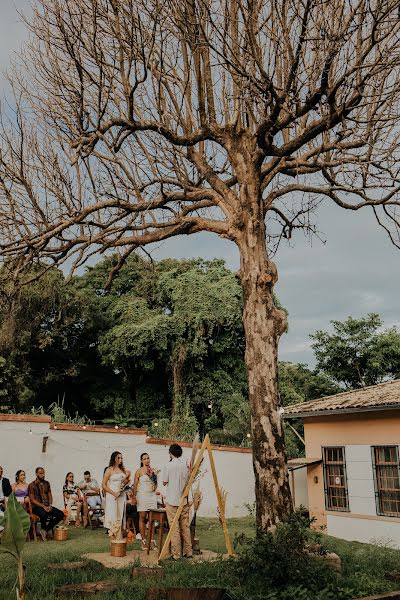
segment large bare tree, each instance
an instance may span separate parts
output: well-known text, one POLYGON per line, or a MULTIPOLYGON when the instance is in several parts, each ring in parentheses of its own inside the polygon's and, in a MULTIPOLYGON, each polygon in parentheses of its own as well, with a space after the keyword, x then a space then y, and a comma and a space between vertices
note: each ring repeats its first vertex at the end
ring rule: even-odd
POLYGON ((240 252, 240 275, 244 296, 244 320, 251 414, 258 526, 272 529, 292 508, 287 476, 277 381, 277 346, 286 325, 284 313, 274 305, 273 290, 278 272, 271 258, 282 238, 290 239, 295 229, 314 232, 313 213, 321 201, 328 200, 347 210, 371 209, 394 243, 398 243, 399 172, 400 26, 400 0, 67 0, 36 0, 30 26, 31 36, 12 75, 16 101, 15 115, 3 126, 0 162, 1 254, 7 258, 19 257, 21 267, 38 257, 78 267, 93 253, 118 249, 121 259, 111 277, 134 249, 174 236, 209 231, 235 242, 240 252))

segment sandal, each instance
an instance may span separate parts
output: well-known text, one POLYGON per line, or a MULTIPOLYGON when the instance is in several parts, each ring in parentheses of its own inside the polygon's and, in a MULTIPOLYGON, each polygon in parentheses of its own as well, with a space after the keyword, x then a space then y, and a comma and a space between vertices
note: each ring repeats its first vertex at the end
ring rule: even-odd
POLYGON ((75 527, 81 527, 81 521, 78 519, 76 519, 75 523, 75 527))
POLYGON ((156 550, 157 548, 157 546, 155 540, 151 540, 151 543, 150 550, 156 550))
POLYGON ((141 542, 142 550, 147 551, 147 545, 146 540, 142 540, 141 542))

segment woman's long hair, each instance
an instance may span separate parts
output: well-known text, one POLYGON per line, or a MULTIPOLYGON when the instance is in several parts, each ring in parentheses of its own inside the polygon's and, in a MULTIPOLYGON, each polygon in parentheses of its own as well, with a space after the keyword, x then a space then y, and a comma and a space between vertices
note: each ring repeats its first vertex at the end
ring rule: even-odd
POLYGON ((18 483, 19 481, 19 477, 21 473, 25 473, 26 472, 22 469, 21 469, 17 471, 15 477, 15 482, 18 483))
MULTIPOLYGON (((121 455, 122 458, 122 453, 118 451, 114 451, 111 456, 110 458, 109 467, 114 468, 116 465, 116 459, 118 455, 121 455)), ((118 468, 122 469, 120 470, 125 473, 125 468, 123 464, 123 462, 122 461, 118 468)))
POLYGON ((144 456, 148 456, 150 455, 146 452, 145 452, 140 455, 140 467, 141 467, 145 466, 143 464, 143 458, 144 456))
POLYGON ((72 472, 68 472, 66 475, 65 480, 65 485, 68 485, 69 481, 68 483, 68 479, 69 475, 73 474, 72 472))

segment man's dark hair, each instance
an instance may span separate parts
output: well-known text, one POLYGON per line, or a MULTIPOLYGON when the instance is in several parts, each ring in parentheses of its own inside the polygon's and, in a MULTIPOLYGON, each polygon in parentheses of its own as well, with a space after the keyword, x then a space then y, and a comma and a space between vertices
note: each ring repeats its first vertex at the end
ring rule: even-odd
POLYGON ((84 477, 86 475, 90 475, 90 471, 85 471, 84 473, 84 477))
POLYGON ((40 466, 35 469, 35 474, 37 474, 39 470, 43 469, 44 471, 44 468, 40 466))
POLYGON ((181 457, 183 452, 181 446, 177 444, 172 444, 169 449, 169 451, 172 455, 173 456, 177 458, 181 457))

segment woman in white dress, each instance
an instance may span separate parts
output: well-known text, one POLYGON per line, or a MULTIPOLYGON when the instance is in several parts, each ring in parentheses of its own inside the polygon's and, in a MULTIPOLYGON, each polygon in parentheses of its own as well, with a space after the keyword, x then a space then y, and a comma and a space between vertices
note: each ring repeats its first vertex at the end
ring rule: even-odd
MULTIPOLYGON (((157 471, 150 467, 150 458, 147 453, 143 453, 140 457, 140 468, 136 471, 134 479, 132 502, 137 504, 137 510, 139 514, 139 528, 142 539, 142 543, 143 549, 147 549, 146 542, 146 516, 149 510, 157 510, 157 496, 156 492, 157 486, 157 471)), ((154 540, 151 540, 152 546, 155 547, 154 540)))
POLYGON ((123 488, 129 483, 130 475, 130 471, 124 468, 122 454, 116 451, 112 453, 108 467, 105 471, 102 483, 102 487, 105 493, 105 504, 104 527, 109 530, 118 539, 122 539, 122 530, 125 525, 125 516, 126 494, 123 488))

